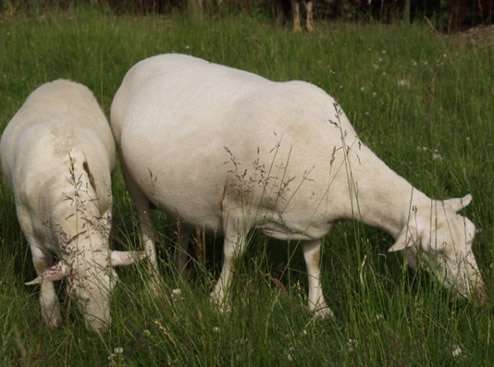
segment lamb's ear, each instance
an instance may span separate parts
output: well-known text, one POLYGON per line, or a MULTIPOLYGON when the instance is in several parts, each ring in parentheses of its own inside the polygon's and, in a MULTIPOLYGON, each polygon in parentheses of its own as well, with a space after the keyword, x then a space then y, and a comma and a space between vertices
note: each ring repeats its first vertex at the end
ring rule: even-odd
POLYGON ((395 242, 388 250, 388 252, 393 252, 405 250, 408 247, 412 245, 416 242, 416 238, 413 238, 413 237, 412 233, 416 233, 415 229, 409 226, 405 226, 397 238, 395 242))
POLYGON ((464 208, 470 204, 472 200, 472 194, 468 194, 462 198, 454 198, 446 200, 443 201, 450 206, 457 212, 464 208))
POLYGON ((130 265, 134 263, 138 260, 142 259, 146 257, 146 255, 144 251, 112 251, 111 254, 111 262, 112 266, 125 266, 130 265))
POLYGON ((69 267, 60 261, 45 271, 33 280, 24 284, 27 285, 33 285, 38 284, 44 281, 55 281, 60 280, 70 274, 69 267))

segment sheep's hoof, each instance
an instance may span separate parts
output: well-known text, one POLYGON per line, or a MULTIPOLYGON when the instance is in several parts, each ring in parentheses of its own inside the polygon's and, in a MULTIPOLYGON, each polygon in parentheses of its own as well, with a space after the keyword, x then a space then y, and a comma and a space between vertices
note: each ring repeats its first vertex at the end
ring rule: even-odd
POLYGON ((229 302, 227 301, 226 297, 223 297, 219 296, 213 292, 210 296, 210 302, 217 311, 221 314, 230 313, 231 311, 231 306, 229 302))
POLYGON ((315 318, 321 319, 334 318, 334 314, 332 310, 326 305, 323 305, 316 308, 313 310, 315 318))

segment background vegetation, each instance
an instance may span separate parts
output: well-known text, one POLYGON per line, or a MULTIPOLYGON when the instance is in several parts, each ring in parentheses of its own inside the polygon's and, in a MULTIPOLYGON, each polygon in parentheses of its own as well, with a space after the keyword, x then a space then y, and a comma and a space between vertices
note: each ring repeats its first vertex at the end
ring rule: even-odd
MULTIPOLYGON (((319 23, 315 34, 295 34, 267 20, 247 13, 209 18, 194 24, 179 12, 168 15, 115 15, 89 6, 52 12, 44 11, 0 15, 0 132, 35 87, 56 78, 69 78, 90 86, 106 112, 125 72, 137 61, 157 53, 182 52, 257 73, 275 80, 302 79, 318 85, 338 99, 362 138, 391 167, 433 198, 444 198, 473 193, 474 201, 464 212, 480 228, 473 247, 490 293, 489 305, 481 309, 453 297, 424 272, 408 270, 400 254, 386 253, 393 241, 386 233, 351 222, 339 223, 324 240, 323 285, 328 301, 336 316, 334 320, 314 320, 306 308, 307 280, 299 244, 274 241, 255 235, 235 277, 231 313, 220 315, 208 304, 208 295, 218 274, 221 258, 221 239, 206 237, 206 259, 193 263, 186 278, 181 278, 169 263, 177 227, 160 213, 155 214, 161 244, 159 248, 163 275, 162 296, 153 297, 139 266, 119 270, 121 281, 114 297, 112 312, 114 320, 110 331, 101 337, 85 329, 81 318, 59 290, 64 307, 65 324, 57 330, 46 329, 40 318, 37 289, 22 284, 34 277, 30 254, 16 220, 14 203, 7 187, 0 185, 0 366, 164 366, 291 366, 490 366, 494 358, 492 291, 494 284, 494 146, 494 51, 492 46, 463 48, 454 40, 436 35, 428 25, 319 23)), ((136 218, 118 169, 114 176, 114 220, 112 240, 113 248, 138 248, 136 218)))
MULTIPOLYGON (((494 0, 422 0, 418 1, 406 0, 314 0, 314 12, 317 19, 374 20, 388 23, 400 20, 405 22, 422 21, 426 17, 432 21, 439 29, 451 31, 480 24, 492 23, 494 16, 494 0)), ((88 5, 121 14, 148 14, 152 13, 169 14, 173 12, 188 10, 193 14, 198 12, 202 15, 213 16, 243 12, 247 12, 258 18, 275 19, 279 22, 285 21, 290 15, 290 0, 0 0, 0 12, 13 14, 19 11, 36 11, 56 8, 65 9, 88 5)))

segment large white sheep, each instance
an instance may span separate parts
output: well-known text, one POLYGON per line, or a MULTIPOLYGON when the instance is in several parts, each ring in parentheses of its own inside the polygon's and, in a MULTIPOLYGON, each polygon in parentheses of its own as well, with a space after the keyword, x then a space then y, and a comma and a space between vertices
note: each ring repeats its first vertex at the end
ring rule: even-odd
POLYGON ((39 86, 29 97, 4 130, 0 143, 0 156, 5 181, 13 191, 18 219, 22 230, 30 246, 33 261, 38 277, 27 284, 41 284, 40 299, 42 317, 48 326, 58 326, 62 321, 57 298, 52 281, 66 277, 68 293, 80 308, 88 325, 98 331, 102 331, 110 322, 110 292, 117 278, 111 266, 131 264, 133 260, 133 254, 126 252, 110 252, 109 244, 112 205, 111 172, 115 162, 115 145, 109 125, 94 96, 86 86, 65 80, 58 80, 39 86), (54 256, 59 260, 55 263, 54 256))
POLYGON ((324 299, 320 279, 320 240, 331 228, 334 222, 341 219, 356 219, 389 232, 397 240, 389 251, 407 250, 409 262, 414 267, 418 254, 444 285, 455 289, 460 295, 474 299, 481 303, 485 301, 485 288, 472 251, 475 227, 472 221, 456 213, 471 202, 471 196, 441 201, 431 199, 394 172, 361 142, 347 118, 333 98, 316 86, 301 81, 273 82, 256 75, 184 55, 168 54, 148 58, 135 65, 126 75, 114 99, 111 110, 111 125, 119 147, 128 188, 136 203, 143 243, 152 261, 156 264, 150 208, 150 203, 182 222, 224 235, 224 264, 218 281, 211 295, 213 301, 223 304, 226 290, 231 283, 234 259, 243 253, 248 231, 255 228, 273 238, 302 241, 309 279, 309 308, 321 316, 332 314, 324 299))

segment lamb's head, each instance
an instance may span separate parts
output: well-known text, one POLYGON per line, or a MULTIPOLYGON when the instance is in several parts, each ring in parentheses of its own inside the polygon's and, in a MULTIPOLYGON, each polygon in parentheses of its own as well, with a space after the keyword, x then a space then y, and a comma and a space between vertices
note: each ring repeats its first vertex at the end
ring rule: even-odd
POLYGON ((66 278, 67 294, 75 303, 82 314, 87 326, 98 332, 104 332, 111 323, 110 308, 112 290, 118 281, 118 277, 113 268, 114 266, 129 265, 133 263, 136 259, 144 257, 143 253, 139 252, 129 252, 111 251, 106 248, 80 254, 77 256, 71 257, 69 263, 65 260, 60 261, 44 272, 31 282, 26 283, 26 285, 38 284, 44 281, 55 281, 66 278))
POLYGON ((445 287, 453 289, 461 296, 471 299, 475 304, 483 305, 487 298, 484 284, 472 250, 472 245, 475 234, 475 225, 467 218, 456 213, 468 205, 472 199, 471 194, 462 198, 439 201, 431 201, 429 205, 412 206, 408 223, 398 236, 395 243, 388 251, 406 250, 407 260, 411 267, 424 264, 426 269, 432 272, 445 287))

